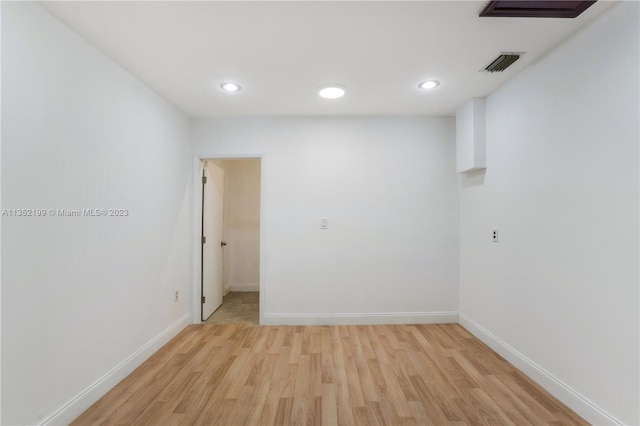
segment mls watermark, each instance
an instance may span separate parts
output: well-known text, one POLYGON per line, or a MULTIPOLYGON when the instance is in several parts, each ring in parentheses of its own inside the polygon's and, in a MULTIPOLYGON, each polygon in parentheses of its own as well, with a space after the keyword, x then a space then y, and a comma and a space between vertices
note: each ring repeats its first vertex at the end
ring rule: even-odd
POLYGON ((1 214, 2 217, 125 217, 130 215, 130 211, 127 209, 93 209, 89 208, 75 209, 63 209, 59 208, 37 209, 25 208, 27 209, 2 209, 1 214))

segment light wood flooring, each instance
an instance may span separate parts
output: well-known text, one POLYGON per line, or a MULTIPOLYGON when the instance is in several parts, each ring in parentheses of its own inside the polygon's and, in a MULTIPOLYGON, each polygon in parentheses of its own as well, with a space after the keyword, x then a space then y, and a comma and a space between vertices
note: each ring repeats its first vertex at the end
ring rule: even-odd
POLYGON ((441 325, 323 326, 286 327, 241 325, 193 325, 188 327, 78 418, 73 424, 164 425, 182 424, 189 425, 418 425, 581 424, 588 424, 457 324, 441 325))

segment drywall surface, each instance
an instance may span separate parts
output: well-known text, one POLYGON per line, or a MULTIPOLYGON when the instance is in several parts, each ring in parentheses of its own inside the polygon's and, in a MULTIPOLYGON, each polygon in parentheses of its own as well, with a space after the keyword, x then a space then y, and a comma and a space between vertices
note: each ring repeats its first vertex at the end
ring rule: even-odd
POLYGON ((459 108, 456 114, 456 146, 457 168, 457 173, 468 172, 485 168, 486 166, 486 145, 485 141, 486 137, 485 102, 485 98, 472 98, 459 108))
POLYGON ((626 1, 615 6, 488 97, 486 102, 487 172, 461 176, 460 265, 460 313, 462 323, 480 329, 517 362, 524 366, 591 422, 640 424, 639 407, 639 202, 639 3, 626 1), (499 228, 499 243, 491 242, 491 228, 499 228))
POLYGON ((2 424, 66 423, 88 406, 110 380, 115 380, 141 361, 140 357, 177 329, 187 315, 187 301, 192 300, 189 272, 190 172, 189 119, 46 12, 35 2, 2 3, 2 209, 45 209, 47 216, 2 215, 2 424), (81 209, 119 209, 118 216, 85 216, 81 209), (174 289, 181 291, 181 299, 174 304, 174 289))
POLYGON ((258 291, 260 278, 260 259, 259 255, 260 239, 260 159, 255 159, 225 160, 224 225, 224 237, 227 244, 224 249, 225 277, 225 289, 232 291, 258 291))
POLYGON ((194 155, 204 158, 262 155, 263 220, 261 227, 263 296, 261 309, 266 323, 325 323, 457 320, 458 242, 458 181, 455 172, 455 124, 453 118, 344 117, 340 118, 252 118, 198 119, 193 121, 192 136, 194 155), (323 217, 328 218, 328 230, 319 229, 323 217))

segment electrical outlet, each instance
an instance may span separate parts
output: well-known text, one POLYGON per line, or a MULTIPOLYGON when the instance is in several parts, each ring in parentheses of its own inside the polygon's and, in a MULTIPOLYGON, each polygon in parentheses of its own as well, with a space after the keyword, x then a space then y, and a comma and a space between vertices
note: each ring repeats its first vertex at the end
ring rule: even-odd
POLYGON ((179 300, 179 291, 177 288, 174 292, 174 302, 178 302, 179 300))
POLYGON ((492 241, 497 243, 498 241, 498 230, 497 228, 493 228, 492 231, 492 241))

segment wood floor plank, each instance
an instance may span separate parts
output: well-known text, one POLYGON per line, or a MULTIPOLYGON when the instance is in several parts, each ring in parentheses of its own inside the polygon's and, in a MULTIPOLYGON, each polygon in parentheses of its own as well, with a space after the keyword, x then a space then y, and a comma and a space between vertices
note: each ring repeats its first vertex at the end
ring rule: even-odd
POLYGON ((309 366, 309 379, 307 383, 308 390, 307 391, 309 396, 321 397, 323 389, 322 387, 323 381, 322 372, 323 374, 322 361, 322 353, 313 353, 310 355, 309 366))
POLYGON ((293 404, 293 398, 280 398, 277 408, 275 417, 274 424, 279 425, 285 425, 291 423, 291 416, 293 404))
POLYGON ((436 398, 422 379, 420 376, 412 376, 410 379, 422 405, 425 410, 428 417, 424 420, 429 424, 446 424, 451 420, 459 420, 457 416, 446 415, 440 403, 439 405, 436 398))
POLYGON ((311 377, 311 354, 309 355, 304 355, 299 358, 298 368, 295 380, 294 391, 294 396, 297 398, 309 398, 311 394, 309 387, 309 382, 316 379, 311 377))
POLYGON ((512 424, 583 425, 587 423, 458 324, 422 325, 330 326, 265 327, 243 324, 189 326, 74 421, 74 425, 340 425, 415 425, 512 424))
POLYGON ((322 414, 323 424, 328 425, 338 425, 337 404, 337 397, 336 386, 333 384, 323 384, 323 394, 321 402, 321 410, 322 414))
POLYGON ((322 402, 322 396, 317 396, 312 400, 312 404, 307 411, 307 415, 304 423, 308 426, 321 426, 325 424, 323 419, 322 402))
POLYGON ((299 358, 301 355, 302 351, 303 337, 302 333, 296 333, 293 335, 291 347, 289 354, 289 363, 297 363, 299 358))
POLYGON ((237 425, 245 424, 247 418, 250 414, 250 408, 253 401, 257 400, 257 393, 260 389, 255 386, 243 386, 241 394, 229 416, 228 424, 237 425))
POLYGON ((280 402, 279 394, 276 390, 277 388, 273 386, 270 386, 260 414, 258 417, 258 421, 253 424, 260 425, 275 425, 274 421, 277 411, 279 400, 280 402))
POLYGON ((262 381, 258 387, 252 402, 249 406, 244 408, 249 411, 246 419, 245 424, 250 425, 256 425, 261 424, 261 417, 271 387, 269 381, 262 381))
POLYGON ((257 354, 250 353, 246 350, 239 353, 236 358, 234 364, 230 367, 228 372, 229 376, 234 378, 229 389, 224 396, 227 399, 239 399, 244 391, 245 384, 251 371, 250 366, 254 365, 257 359, 257 354))

